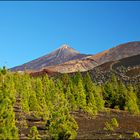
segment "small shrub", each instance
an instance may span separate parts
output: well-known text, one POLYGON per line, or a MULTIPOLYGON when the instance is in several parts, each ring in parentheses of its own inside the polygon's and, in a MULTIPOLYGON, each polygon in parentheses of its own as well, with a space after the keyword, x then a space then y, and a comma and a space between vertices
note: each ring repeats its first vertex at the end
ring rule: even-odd
POLYGON ((36 126, 32 126, 34 127, 31 127, 30 131, 29 136, 30 139, 39 140, 40 139, 39 136, 38 131, 36 126))
POLYGON ((133 137, 137 139, 137 138, 140 139, 140 134, 138 132, 134 132, 132 137, 133 137))
POLYGON ((112 126, 116 128, 120 127, 119 126, 119 124, 117 120, 115 119, 117 118, 113 118, 111 121, 112 126))
POLYGON ((114 129, 110 123, 109 122, 105 122, 105 125, 104 130, 110 131, 114 131, 114 129))
POLYGON ((118 120, 117 122, 116 118, 114 118, 110 121, 112 122, 105 122, 105 125, 104 130, 110 131, 114 131, 115 129, 119 127, 118 120))
POLYGON ((114 108, 114 109, 119 110, 120 109, 118 105, 117 104, 114 108))

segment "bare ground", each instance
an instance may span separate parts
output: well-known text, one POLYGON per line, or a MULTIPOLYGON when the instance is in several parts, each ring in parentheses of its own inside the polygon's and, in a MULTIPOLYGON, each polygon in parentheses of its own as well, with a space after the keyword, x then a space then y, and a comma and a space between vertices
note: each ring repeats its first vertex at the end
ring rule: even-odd
POLYGON ((109 110, 107 111, 98 113, 98 115, 94 118, 87 117, 87 115, 83 113, 75 112, 74 115, 79 127, 77 138, 78 139, 133 139, 132 134, 133 136, 134 131, 139 132, 140 134, 140 115, 133 115, 125 111, 119 111, 111 109, 109 112, 109 110), (112 118, 116 118, 118 120, 119 126, 114 132, 104 130, 105 124, 105 122, 110 121, 111 121, 112 118))
MULTIPOLYGON (((103 112, 99 112, 96 117, 90 117, 88 114, 81 111, 73 112, 72 114, 77 122, 79 127, 78 134, 76 139, 120 139, 130 139, 134 138, 132 136, 134 132, 135 131, 140 133, 140 115, 133 115, 125 111, 120 111, 112 109, 107 109, 103 112), (119 124, 119 127, 113 131, 114 132, 104 130, 105 124, 105 122, 110 121, 111 121, 112 118, 116 118, 119 124)), ((17 111, 15 111, 16 115, 17 124, 16 122, 16 124, 19 130, 19 135, 20 139, 28 139, 28 135, 31 127, 33 126, 37 126, 40 136, 40 138, 45 139, 48 137, 49 139, 48 131, 47 131, 45 126, 46 122, 45 122, 40 118, 34 118, 30 116, 27 117, 25 114, 25 120, 23 117, 21 118, 22 113, 17 111), (23 121, 26 120, 27 126, 27 128, 23 121)))

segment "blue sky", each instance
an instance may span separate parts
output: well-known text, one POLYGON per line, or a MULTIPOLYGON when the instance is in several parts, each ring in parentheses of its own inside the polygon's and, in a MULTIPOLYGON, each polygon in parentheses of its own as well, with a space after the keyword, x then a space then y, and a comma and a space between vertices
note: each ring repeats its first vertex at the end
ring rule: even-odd
POLYGON ((24 2, 4 2, 0 1, 0 51, 1 49, 0 58, 0 66, 6 65, 9 68, 29 61, 36 58, 49 53, 59 47, 65 43, 69 45, 82 53, 93 54, 97 53, 115 46, 122 43, 133 41, 140 41, 140 2, 120 2, 122 1, 114 2, 116 1, 108 2, 96 2, 92 1, 88 2, 75 2, 77 1, 65 2, 36 2, 38 1, 24 2))

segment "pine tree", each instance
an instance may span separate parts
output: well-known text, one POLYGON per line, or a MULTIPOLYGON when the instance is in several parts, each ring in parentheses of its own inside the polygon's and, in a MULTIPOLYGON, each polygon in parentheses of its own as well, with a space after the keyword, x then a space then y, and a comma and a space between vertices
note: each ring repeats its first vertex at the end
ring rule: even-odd
MULTIPOLYGON (((1 86, 0 91, 0 119, 1 121, 0 126, 1 124, 0 131, 0 139, 18 139, 18 130, 15 125, 15 114, 13 108, 13 106, 15 102, 15 93, 13 79, 12 75, 10 73, 6 73, 5 76, 4 81, 0 81, 0 88, 1 86)), ((0 78, 1 80, 1 76, 0 78)))
POLYGON ((1 72, 4 76, 5 74, 6 76, 7 70, 6 66, 3 66, 2 70, 1 68, 1 72))
POLYGON ((116 105, 119 106, 120 109, 124 109, 126 101, 126 98, 127 90, 125 86, 122 82, 121 80, 118 86, 118 93, 115 95, 118 95, 114 97, 116 97, 116 105))
POLYGON ((139 113, 139 108, 137 104, 137 98, 136 93, 135 93, 133 88, 132 85, 129 85, 128 87, 128 91, 127 95, 126 99, 127 97, 126 101, 127 99, 125 109, 132 113, 137 113, 135 114, 139 113))
POLYGON ((40 140, 38 131, 36 126, 32 126, 34 127, 31 127, 29 135, 29 138, 35 140, 40 140))
POLYGON ((41 111, 39 110, 41 110, 36 97, 36 94, 33 90, 30 94, 29 101, 28 105, 29 103, 29 109, 30 111, 34 111, 36 115, 37 114, 39 114, 37 113, 41 111))
POLYGON ((72 94, 71 88, 72 87, 68 86, 65 94, 66 98, 68 102, 68 103, 69 110, 73 110, 73 111, 77 109, 75 108, 77 108, 75 99, 74 94, 72 94))
POLYGON ((52 79, 49 79, 47 75, 45 76, 44 76, 42 80, 43 86, 43 90, 45 97, 46 105, 48 108, 47 107, 48 111, 48 116, 51 115, 53 108, 53 103, 55 96, 55 84, 52 79))
POLYGON ((43 86, 43 90, 45 97, 46 104, 49 105, 49 101, 51 100, 51 90, 55 89, 54 88, 54 84, 53 81, 49 79, 48 75, 44 75, 46 76, 43 76, 42 81, 43 86))
POLYGON ((94 88, 93 84, 90 77, 89 73, 87 73, 85 77, 85 82, 84 80, 85 84, 85 91, 86 97, 87 111, 91 113, 92 114, 96 114, 97 113, 97 109, 94 93, 96 92, 94 88))
POLYGON ((66 73, 62 75, 61 78, 62 81, 61 86, 61 90, 62 88, 64 93, 66 100, 67 98, 68 104, 68 106, 70 110, 76 110, 77 108, 75 98, 74 94, 75 96, 75 91, 74 90, 72 81, 68 75, 68 73, 67 75, 66 73))
POLYGON ((102 93, 103 95, 102 90, 100 86, 95 86, 94 94, 95 98, 96 104, 98 111, 104 111, 104 107, 105 101, 104 102, 103 97, 102 93))
POLYGON ((79 79, 76 92, 77 97, 76 101, 79 108, 80 109, 85 109, 86 107, 86 97, 84 89, 83 84, 81 79, 79 79))
POLYGON ((115 92, 111 83, 107 81, 104 86, 103 89, 103 95, 105 102, 105 106, 108 107, 114 108, 115 104, 114 102, 115 98, 115 92))
POLYGON ((139 107, 139 111, 140 109, 140 85, 139 83, 136 87, 136 90, 137 100, 138 98, 137 103, 139 107))
POLYGON ((67 73, 63 74, 60 80, 61 80, 63 84, 64 91, 64 93, 69 84, 70 80, 70 79, 67 73))
POLYGON ((72 81, 76 84, 74 85, 78 85, 79 80, 82 80, 83 82, 83 78, 80 72, 79 71, 77 72, 76 73, 72 78, 72 81))
POLYGON ((48 116, 48 107, 45 100, 45 93, 43 91, 43 86, 42 82, 40 78, 38 78, 34 80, 35 84, 34 82, 34 88, 35 86, 34 91, 35 91, 38 104, 40 107, 39 106, 40 110, 38 113, 39 114, 44 118, 42 119, 45 119, 46 120, 48 116))
POLYGON ((47 124, 49 131, 50 134, 53 139, 71 139, 75 138, 77 133, 76 132, 78 128, 77 124, 74 119, 70 114, 68 108, 68 103, 66 99, 65 98, 64 94, 59 90, 60 89, 56 87, 55 92, 55 97, 53 103, 53 110, 51 116, 50 114, 50 119, 48 120, 49 124, 47 124))
POLYGON ((30 94, 32 91, 32 89, 31 80, 29 76, 30 75, 25 74, 24 75, 23 74, 19 80, 20 85, 19 86, 19 91, 18 91, 20 94, 22 101, 22 108, 24 112, 29 113, 29 103, 28 105, 29 101, 30 94))
POLYGON ((1 100, 0 109, 0 120, 2 120, 0 130, 1 134, 0 132, 0 139, 18 139, 18 131, 15 125, 15 115, 13 109, 12 101, 7 97, 6 97, 1 100))

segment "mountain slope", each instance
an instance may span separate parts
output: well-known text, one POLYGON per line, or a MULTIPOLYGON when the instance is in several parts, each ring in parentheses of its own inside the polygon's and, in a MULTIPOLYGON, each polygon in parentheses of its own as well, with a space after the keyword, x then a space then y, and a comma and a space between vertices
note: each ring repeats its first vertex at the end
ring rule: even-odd
MULTIPOLYGON (((124 58, 119 60, 107 62, 100 65, 88 71, 91 77, 94 82, 97 82, 101 84, 104 83, 111 78, 112 74, 115 74, 119 80, 123 81, 125 83, 132 83, 132 84, 136 83, 140 83, 140 54, 138 55, 136 55, 124 58)), ((84 72, 82 74, 84 75, 88 72, 84 72)))
POLYGON ((41 68, 46 69, 54 72, 69 73, 77 71, 85 71, 93 69, 95 67, 105 63, 108 62, 119 60, 124 58, 140 54, 140 43, 139 41, 135 42, 130 42, 122 44, 108 50, 102 52, 95 55, 89 55, 81 54, 73 49, 66 45, 64 45, 60 48, 53 52, 49 54, 32 61, 17 67, 11 69, 17 71, 22 70, 22 72, 25 68, 29 70, 33 70, 37 71, 43 69, 41 68))
POLYGON ((63 46, 49 54, 46 55, 34 60, 19 66, 13 68, 10 70, 17 71, 22 71, 26 69, 31 70, 38 70, 44 67, 57 65, 71 60, 83 58, 84 57, 88 55, 82 54, 81 54, 75 50, 71 48, 67 45, 63 45, 63 46))
POLYGON ((130 42, 122 44, 110 49, 100 53, 91 57, 92 59, 97 60, 95 61, 99 63, 97 64, 102 64, 106 62, 113 61, 128 57, 140 54, 140 42, 138 41, 136 42, 130 42))
POLYGON ((92 59, 91 59, 88 57, 84 57, 84 58, 73 60, 54 66, 50 66, 46 68, 52 71, 63 73, 70 73, 78 71, 86 71, 91 69, 97 66, 98 66, 97 62, 92 59))
POLYGON ((77 71, 85 71, 90 70, 97 66, 98 66, 107 62, 114 61, 124 58, 132 56, 139 54, 140 54, 140 42, 130 42, 128 43, 122 44, 108 50, 106 50, 102 52, 92 56, 89 56, 76 60, 69 61, 55 66, 51 66, 47 67, 49 69, 53 71, 64 73, 69 73, 77 71))

